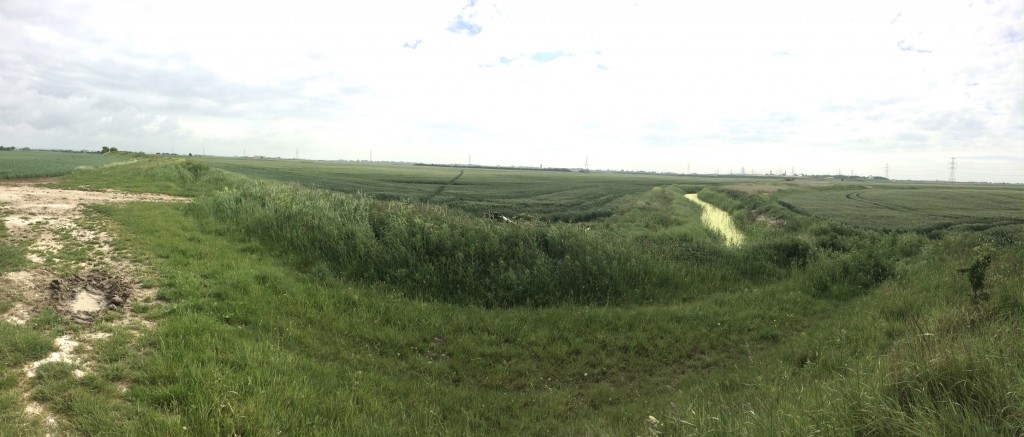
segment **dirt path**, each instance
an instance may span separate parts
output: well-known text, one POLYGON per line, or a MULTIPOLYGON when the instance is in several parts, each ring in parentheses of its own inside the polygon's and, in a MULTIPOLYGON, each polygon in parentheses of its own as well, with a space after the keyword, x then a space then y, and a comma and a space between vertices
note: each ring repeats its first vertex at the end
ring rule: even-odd
POLYGON ((5 273, 0 278, 0 321, 17 325, 30 325, 32 320, 49 309, 78 327, 55 339, 53 353, 40 360, 26 365, 20 383, 26 416, 41 419, 44 425, 53 430, 59 428, 60 419, 51 414, 46 406, 30 400, 30 379, 35 377, 37 367, 49 362, 65 362, 76 366, 75 377, 81 377, 91 370, 87 354, 95 342, 107 340, 115 326, 134 332, 153 325, 131 311, 136 302, 153 302, 156 290, 142 286, 138 279, 144 274, 145 266, 136 264, 126 253, 114 250, 110 224, 87 211, 82 205, 131 202, 181 202, 189 199, 153 194, 133 194, 108 190, 99 192, 53 189, 32 185, 42 180, 0 184, 0 213, 7 231, 3 244, 26 248, 29 266, 22 270, 5 273))
POLYGON ((744 240, 744 236, 734 225, 728 213, 710 204, 699 199, 697 194, 686 194, 685 198, 701 206, 703 210, 702 219, 705 225, 722 235, 725 239, 728 246, 733 247, 738 247, 742 245, 744 240))

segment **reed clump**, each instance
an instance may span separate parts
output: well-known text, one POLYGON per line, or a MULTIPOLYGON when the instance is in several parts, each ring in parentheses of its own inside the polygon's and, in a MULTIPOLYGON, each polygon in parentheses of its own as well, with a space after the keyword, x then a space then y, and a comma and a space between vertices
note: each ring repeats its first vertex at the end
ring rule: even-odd
POLYGON ((246 181, 196 200, 191 211, 228 231, 258 241, 307 268, 324 267, 336 275, 357 280, 394 285, 407 294, 440 301, 498 307, 523 305, 542 306, 564 303, 601 304, 628 302, 652 287, 659 275, 659 262, 645 253, 640 246, 625 239, 614 244, 608 241, 608 234, 591 233, 584 227, 566 224, 509 224, 471 216, 434 205, 376 200, 366 197, 273 182, 246 181))

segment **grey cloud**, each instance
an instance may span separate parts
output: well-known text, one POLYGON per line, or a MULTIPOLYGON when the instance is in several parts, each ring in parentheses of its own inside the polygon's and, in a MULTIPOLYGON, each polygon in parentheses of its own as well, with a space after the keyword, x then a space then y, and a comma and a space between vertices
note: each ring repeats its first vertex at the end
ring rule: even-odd
POLYGON ((927 115, 923 118, 917 120, 916 122, 917 126, 926 131, 940 131, 948 129, 952 126, 963 125, 964 121, 961 121, 964 117, 956 113, 948 111, 942 112, 935 112, 927 115))
POLYGON ((930 140, 928 136, 913 132, 901 132, 895 136, 895 140, 899 142, 920 143, 924 143, 930 140))
MULTIPOLYGON (((662 120, 649 124, 648 128, 654 131, 649 137, 654 138, 669 138, 678 143, 682 141, 691 142, 702 142, 730 144, 778 144, 784 142, 796 132, 803 121, 799 116, 786 112, 774 112, 759 117, 743 119, 727 119, 720 122, 714 132, 697 136, 690 135, 681 127, 671 120, 662 120)), ((663 140, 662 143, 670 143, 663 140)))
POLYGON ((178 124, 178 117, 202 117, 243 120, 247 122, 292 118, 331 120, 348 107, 347 101, 367 91, 331 75, 323 74, 297 78, 265 86, 252 86, 232 82, 198 66, 183 56, 162 56, 123 50, 111 52, 112 44, 74 37, 40 40, 24 30, 27 19, 64 32, 64 28, 44 23, 63 21, 60 15, 49 16, 22 3, 0 1, 0 34, 4 35, 0 50, 0 122, 8 142, 29 141, 28 146, 45 146, 49 140, 73 138, 84 146, 101 142, 109 144, 194 144, 199 141, 178 124), (326 89, 324 95, 311 95, 305 89, 310 82, 340 84, 326 89))
POLYGON ((306 77, 262 87, 243 85, 229 81, 196 66, 183 57, 165 58, 142 53, 122 53, 116 58, 109 56, 95 60, 79 58, 73 49, 51 46, 24 38, 17 43, 0 49, 6 59, 11 60, 0 73, 7 80, 27 84, 34 93, 60 99, 69 99, 76 96, 86 96, 100 109, 114 110, 125 107, 138 107, 160 112, 251 118, 273 118, 297 113, 313 116, 327 116, 319 108, 344 106, 344 98, 363 92, 358 87, 338 86, 327 96, 301 96, 305 83, 324 77, 306 77))
MULTIPOLYGON (((91 34, 81 23, 80 17, 88 14, 89 5, 82 2, 62 2, 26 0, 5 0, 0 3, 0 16, 14 23, 23 23, 48 28, 61 29, 61 33, 81 39, 91 39, 91 34)), ((5 40, 9 38, 12 34, 4 33, 5 40)))
POLYGON ((1016 155, 976 155, 972 156, 964 156, 957 158, 967 161, 971 160, 988 161, 1024 161, 1024 156, 1016 155))

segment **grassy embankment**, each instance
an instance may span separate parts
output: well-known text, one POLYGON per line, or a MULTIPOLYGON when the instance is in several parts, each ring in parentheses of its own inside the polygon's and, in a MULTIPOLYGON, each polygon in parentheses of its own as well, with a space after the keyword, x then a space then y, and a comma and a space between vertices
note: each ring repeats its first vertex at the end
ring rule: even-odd
POLYGON ((197 195, 194 205, 131 205, 94 208, 121 224, 119 245, 154 267, 166 304, 151 311, 158 328, 136 340, 107 343, 97 351, 99 376, 79 382, 59 367, 37 383, 36 393, 84 434, 116 430, 139 434, 319 433, 324 434, 720 434, 1012 434, 1021 432, 1021 237, 996 238, 979 232, 942 234, 931 240, 913 233, 882 233, 797 215, 780 206, 775 198, 704 189, 701 198, 730 211, 749 240, 740 250, 725 249, 719 238, 701 227, 698 208, 681 198, 700 186, 667 187, 617 199, 620 213, 585 227, 538 222, 507 226, 433 206, 391 202, 272 183, 241 180, 186 162, 151 162, 74 175, 67 183, 197 195), (975 247, 989 247, 994 257, 980 298, 974 300, 961 269, 972 263, 975 247), (125 396, 112 389, 117 382, 131 385, 125 396))

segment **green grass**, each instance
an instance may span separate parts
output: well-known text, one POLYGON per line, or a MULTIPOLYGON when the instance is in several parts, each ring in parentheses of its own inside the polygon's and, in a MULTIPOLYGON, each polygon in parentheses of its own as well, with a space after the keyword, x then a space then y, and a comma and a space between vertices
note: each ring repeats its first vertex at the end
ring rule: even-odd
POLYGON ((32 425, 23 414, 22 398, 19 383, 20 378, 23 374, 22 367, 31 362, 42 358, 49 354, 53 346, 53 336, 24 327, 15 326, 5 322, 0 322, 0 435, 42 435, 38 428, 32 425))
POLYGON ((71 152, 29 151, 16 150, 0 152, 0 179, 38 178, 58 176, 67 174, 79 168, 95 168, 127 161, 125 155, 120 154, 76 153, 71 152))
POLYGON ((99 208, 124 224, 133 246, 151 248, 166 279, 161 293, 175 307, 161 320, 158 329, 141 340, 140 348, 152 351, 117 378, 133 381, 132 399, 139 405, 177 412, 183 425, 201 435, 253 432, 320 433, 325 435, 408 432, 474 434, 491 431, 518 433, 638 433, 644 428, 641 412, 660 408, 681 392, 667 388, 692 371, 725 366, 778 340, 764 332, 785 329, 810 323, 806 318, 784 318, 790 307, 810 307, 813 315, 830 306, 799 293, 764 292, 774 297, 772 306, 733 311, 741 295, 718 294, 696 303, 663 306, 526 308, 499 310, 409 300, 383 290, 355 286, 350 282, 298 273, 263 250, 216 235, 178 206, 135 205, 99 208))
MULTIPOLYGON (((380 200, 274 182, 250 182, 184 161, 166 160, 74 174, 66 182, 195 195, 196 204, 138 204, 94 206, 93 212, 117 224, 118 245, 152 266, 161 298, 144 313, 158 324, 136 338, 122 331, 95 347, 96 375, 74 381, 65 366, 51 366, 34 386, 34 395, 66 417, 73 433, 151 435, 421 435, 802 435, 807 434, 1020 435, 1024 421, 1022 322, 1022 240, 1015 233, 996 234, 956 230, 928 234, 870 230, 791 212, 769 195, 741 193, 684 180, 619 196, 612 216, 580 226, 538 220, 509 225, 490 222, 460 208, 380 200), (539 282, 510 294, 510 302, 475 301, 472 292, 453 299, 450 287, 402 279, 465 269, 473 273, 449 283, 482 290, 514 271, 557 260, 541 244, 559 234, 574 247, 573 258, 599 252, 587 281, 608 292, 608 280, 631 280, 616 300, 576 299, 571 283, 545 290, 549 299, 538 305, 539 282), (689 191, 729 211, 749 238, 742 249, 725 249, 716 236, 699 226, 699 211, 680 197, 689 191), (982 299, 974 299, 965 273, 977 247, 993 247, 982 299), (632 269, 653 271, 657 280, 638 281, 632 269), (635 262, 601 264, 620 255, 635 262), (459 259, 463 264, 445 264, 432 258, 459 259)), ((34 329, 60 329, 50 322, 34 329)))
POLYGON ((982 230, 990 228, 1010 225, 1018 227, 1024 223, 1024 189, 1020 186, 991 186, 969 185, 961 187, 941 186, 921 185, 917 186, 864 188, 851 190, 821 190, 784 193, 780 198, 793 209, 811 215, 838 220, 858 226, 879 229, 922 231, 949 229, 982 230))
POLYGON ((3 241, 9 236, 3 221, 0 221, 0 274, 15 270, 27 264, 28 260, 25 257, 25 248, 3 241))
POLYGON ((123 191, 157 193, 181 196, 193 196, 227 187, 231 184, 230 180, 220 172, 211 172, 209 167, 183 158, 152 158, 128 165, 122 165, 105 168, 99 171, 84 169, 71 173, 53 185, 57 187, 92 190, 115 188, 123 191))
POLYGON ((650 257, 631 239, 619 239, 619 244, 609 244, 610 234, 587 231, 575 225, 512 225, 466 215, 433 206, 371 200, 367 198, 274 183, 251 182, 198 199, 190 212, 204 219, 208 228, 256 241, 290 259, 303 270, 323 269, 332 275, 374 283, 386 283, 409 291, 412 296, 490 306, 549 305, 567 302, 601 304, 637 301, 659 281, 668 281, 669 270, 650 257))
POLYGON ((479 217, 490 212, 499 212, 517 219, 537 219, 570 222, 590 221, 610 216, 624 206, 623 198, 639 195, 655 187, 672 184, 689 183, 723 184, 738 181, 732 178, 685 178, 677 176, 520 170, 423 166, 391 164, 354 163, 265 159, 205 158, 199 161, 215 167, 256 178, 298 183, 302 185, 353 194, 359 193, 381 200, 410 200, 448 206, 479 217))

